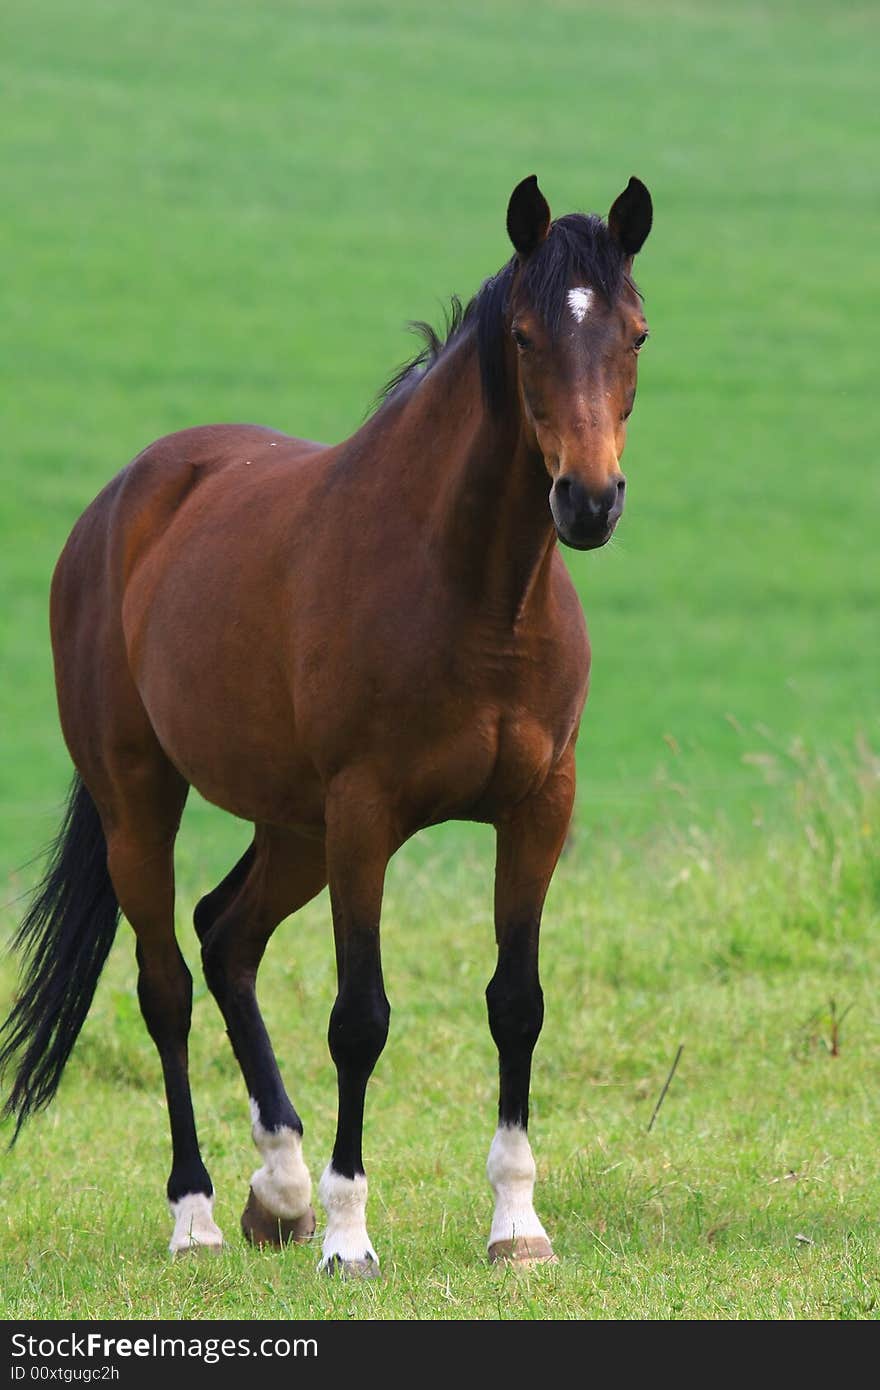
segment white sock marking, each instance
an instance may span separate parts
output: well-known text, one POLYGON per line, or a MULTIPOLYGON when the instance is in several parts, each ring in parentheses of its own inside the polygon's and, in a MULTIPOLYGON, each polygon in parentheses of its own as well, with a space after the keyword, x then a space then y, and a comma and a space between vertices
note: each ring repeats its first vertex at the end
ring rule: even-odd
POLYGON ((489 1244, 519 1237, 531 1238, 547 1235, 534 1210, 533 1197, 536 1167, 526 1132, 520 1127, 500 1126, 494 1135, 487 1161, 487 1174, 495 1195, 495 1207, 489 1244))
POLYGON ((305 1214, 311 1204, 311 1177, 302 1155, 302 1139, 299 1133, 284 1125, 271 1132, 262 1126, 258 1103, 251 1097, 250 1106, 253 1139, 265 1163, 251 1177, 251 1187, 261 1203, 275 1217, 293 1220, 305 1214))
POLYGON ((593 291, 585 287, 578 287, 570 290, 567 296, 568 304, 577 323, 581 323, 589 311, 593 300, 593 291))
POLYGON ((329 1163, 319 1182, 319 1196, 327 1214, 327 1228, 323 1239, 321 1269, 325 1268, 335 1256, 344 1261, 356 1261, 371 1257, 378 1265, 378 1258, 369 1240, 366 1227, 365 1214, 368 1188, 365 1175, 361 1174, 349 1179, 339 1175, 329 1163))
POLYGON ((213 1220, 214 1197, 198 1193, 185 1195, 177 1201, 168 1203, 175 1223, 169 1248, 173 1255, 198 1246, 218 1248, 224 1244, 222 1233, 213 1220))

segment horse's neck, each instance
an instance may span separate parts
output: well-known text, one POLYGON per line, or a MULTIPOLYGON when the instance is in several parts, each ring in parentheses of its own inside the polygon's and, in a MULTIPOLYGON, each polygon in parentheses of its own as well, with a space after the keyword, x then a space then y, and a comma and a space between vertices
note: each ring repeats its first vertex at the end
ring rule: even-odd
POLYGON ((498 419, 490 415, 483 400, 476 346, 469 336, 447 350, 426 375, 416 384, 396 413, 391 429, 404 463, 399 480, 417 514, 419 529, 424 528, 424 541, 447 569, 452 579, 483 612, 516 624, 530 599, 537 598, 549 569, 555 538, 548 502, 550 483, 542 463, 527 453, 516 408, 498 419))

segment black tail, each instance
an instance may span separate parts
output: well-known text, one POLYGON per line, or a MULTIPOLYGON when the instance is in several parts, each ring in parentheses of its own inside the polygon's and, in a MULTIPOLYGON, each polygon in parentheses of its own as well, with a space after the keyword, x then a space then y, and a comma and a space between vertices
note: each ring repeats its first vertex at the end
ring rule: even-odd
POLYGON ((118 928, 119 908, 107 868, 106 840, 94 801, 77 773, 74 778, 63 823, 53 848, 47 870, 14 940, 14 947, 23 953, 22 988, 0 1034, 0 1073, 15 1062, 15 1079, 2 1113, 16 1117, 13 1144, 27 1116, 50 1103, 89 1009, 101 972, 118 928))

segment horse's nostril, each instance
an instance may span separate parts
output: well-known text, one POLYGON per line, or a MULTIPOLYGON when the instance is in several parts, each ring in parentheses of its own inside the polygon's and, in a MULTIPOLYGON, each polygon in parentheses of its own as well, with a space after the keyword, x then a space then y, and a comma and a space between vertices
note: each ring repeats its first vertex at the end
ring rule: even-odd
POLYGON ((554 491, 558 508, 563 515, 574 520, 584 507, 586 494, 579 482, 571 476, 564 476, 557 479, 554 487, 554 491))
POLYGON ((611 513, 618 514, 622 505, 623 495, 623 486, 622 479, 609 484, 602 493, 595 497, 589 496, 589 506, 592 516, 607 518, 611 513))
POLYGON ((619 477, 607 483, 601 491, 595 492, 587 487, 573 475, 564 475, 556 479, 552 492, 552 511, 557 522, 569 527, 594 531, 616 521, 622 511, 625 482, 619 477))

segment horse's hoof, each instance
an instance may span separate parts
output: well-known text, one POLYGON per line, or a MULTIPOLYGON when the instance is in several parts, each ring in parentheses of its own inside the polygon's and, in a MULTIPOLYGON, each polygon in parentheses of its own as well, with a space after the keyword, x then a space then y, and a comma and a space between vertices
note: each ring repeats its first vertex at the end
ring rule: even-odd
POLYGON ((363 1279, 367 1280, 381 1278, 381 1271, 378 1261, 368 1254, 360 1259, 344 1259, 338 1255, 332 1255, 322 1261, 319 1267, 320 1271, 329 1275, 349 1279, 363 1279))
POLYGON ((174 1220, 174 1228, 169 1246, 172 1257, 204 1251, 216 1254, 224 1248, 223 1234, 213 1219, 214 1194, 190 1193, 169 1204, 174 1220))
POLYGON ((222 1240, 218 1243, 203 1243, 192 1239, 189 1244, 171 1249, 172 1256, 175 1260, 182 1257, 203 1256, 216 1256, 224 1252, 225 1244, 222 1240))
POLYGON ((517 1237, 513 1239, 496 1241, 489 1246, 488 1255, 489 1263, 504 1263, 522 1267, 538 1264, 558 1264, 558 1258, 554 1253, 549 1239, 545 1236, 535 1237, 517 1237))
POLYGON ((316 1227, 316 1217, 313 1209, 309 1207, 305 1213, 294 1219, 275 1216, 263 1205, 251 1187, 247 1204, 241 1218, 241 1229, 246 1239, 252 1244, 260 1248, 265 1246, 280 1247, 291 1242, 301 1244, 310 1241, 314 1235, 316 1227))

